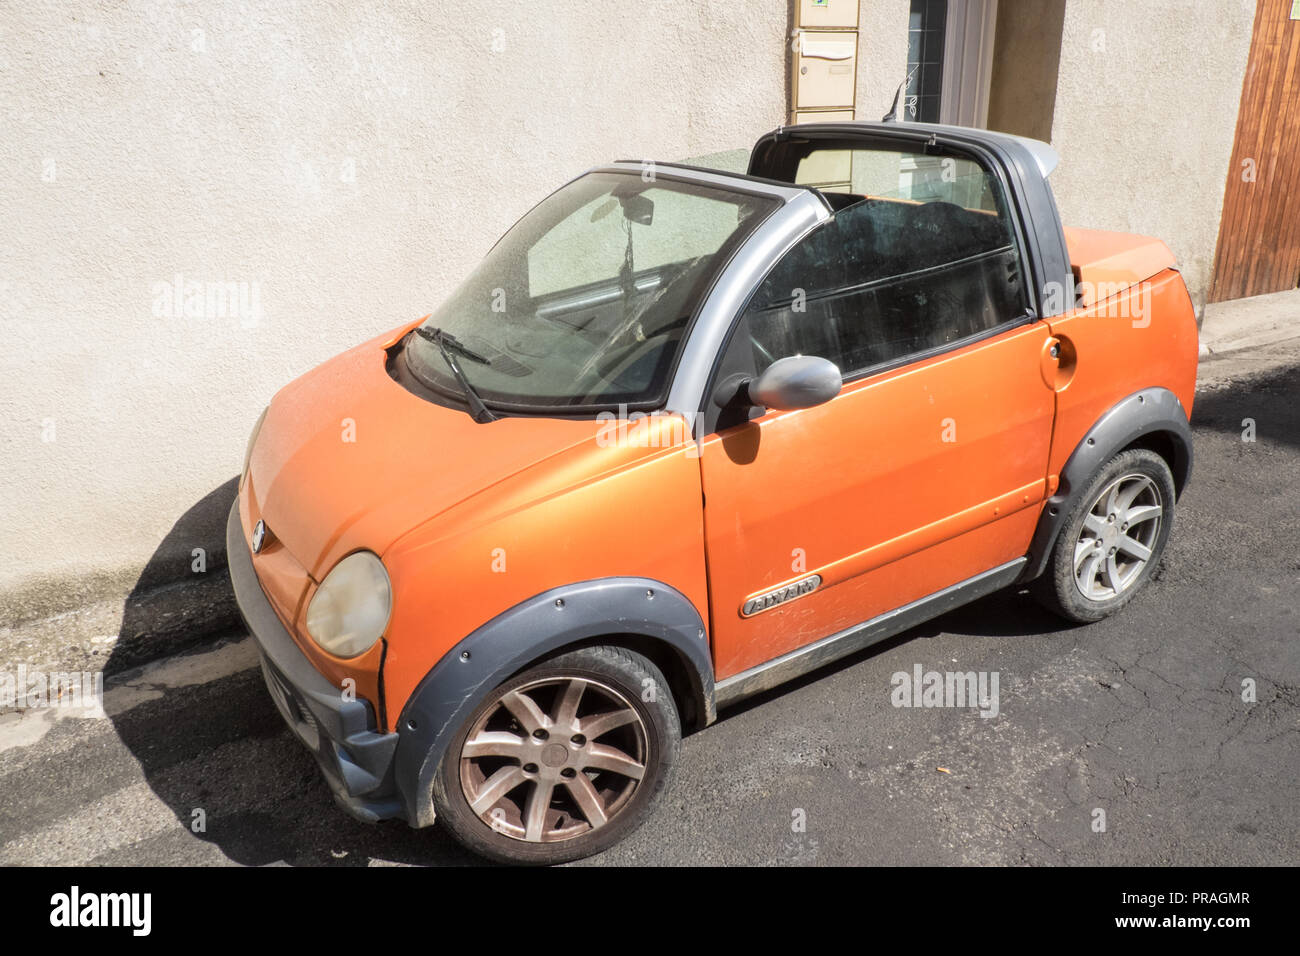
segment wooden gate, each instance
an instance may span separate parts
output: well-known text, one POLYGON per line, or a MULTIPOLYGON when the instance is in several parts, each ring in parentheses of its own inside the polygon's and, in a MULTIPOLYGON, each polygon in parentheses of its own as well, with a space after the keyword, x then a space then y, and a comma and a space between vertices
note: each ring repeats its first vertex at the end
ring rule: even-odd
POLYGON ((1235 137, 1235 143, 1228 174, 1209 302, 1220 301, 1292 289, 1300 285, 1300 20, 1290 19, 1293 11, 1300 15, 1293 0, 1259 0, 1235 137))

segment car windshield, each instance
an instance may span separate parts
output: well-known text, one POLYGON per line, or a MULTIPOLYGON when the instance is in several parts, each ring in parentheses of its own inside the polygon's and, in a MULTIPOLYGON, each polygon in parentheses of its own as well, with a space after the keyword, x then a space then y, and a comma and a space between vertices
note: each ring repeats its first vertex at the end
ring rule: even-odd
POLYGON ((646 407, 661 404, 689 326, 714 277, 734 249, 778 204, 774 199, 716 187, 630 171, 590 173, 559 189, 524 216, 497 244, 473 273, 407 342, 404 354, 410 372, 427 387, 459 398, 466 394, 438 344, 440 339, 482 401, 496 410, 573 412, 619 405, 646 407))

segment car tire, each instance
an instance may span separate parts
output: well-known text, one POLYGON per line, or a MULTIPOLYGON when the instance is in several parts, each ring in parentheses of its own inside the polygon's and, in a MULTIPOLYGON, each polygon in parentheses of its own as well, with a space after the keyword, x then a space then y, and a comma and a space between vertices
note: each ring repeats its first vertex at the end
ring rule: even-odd
POLYGON ((477 706, 453 738, 433 782, 432 795, 438 820, 458 842, 477 854, 499 862, 538 865, 560 864, 601 852, 631 833, 648 817, 670 780, 680 747, 680 720, 668 682, 656 665, 642 655, 616 646, 592 646, 564 653, 536 664, 499 685, 477 706))
POLYGON ((1034 592, 1045 606, 1071 621, 1082 623, 1099 621, 1127 605, 1158 567, 1172 527, 1176 492, 1170 468, 1162 457, 1147 449, 1128 449, 1108 461, 1097 473, 1072 508, 1060 532, 1044 574, 1034 592))

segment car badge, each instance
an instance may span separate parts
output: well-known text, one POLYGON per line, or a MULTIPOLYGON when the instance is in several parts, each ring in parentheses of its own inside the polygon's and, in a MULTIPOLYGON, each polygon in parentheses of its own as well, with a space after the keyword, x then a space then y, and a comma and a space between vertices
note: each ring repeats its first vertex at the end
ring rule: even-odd
POLYGON ((259 520, 253 529, 252 538, 252 550, 254 554, 260 553, 262 547, 266 536, 266 527, 263 520, 259 520))
POLYGON ((823 582, 819 575, 813 574, 795 582, 752 597, 744 602, 741 612, 742 617, 749 617, 814 592, 823 582))

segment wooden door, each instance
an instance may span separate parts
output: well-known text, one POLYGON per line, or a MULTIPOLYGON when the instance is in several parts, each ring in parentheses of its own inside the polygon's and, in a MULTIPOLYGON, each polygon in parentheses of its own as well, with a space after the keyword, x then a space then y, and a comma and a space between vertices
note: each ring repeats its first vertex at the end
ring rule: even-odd
POLYGON ((1209 301, 1220 301, 1292 289, 1300 285, 1300 107, 1300 19, 1292 20, 1293 0, 1259 0, 1226 189, 1209 301))

